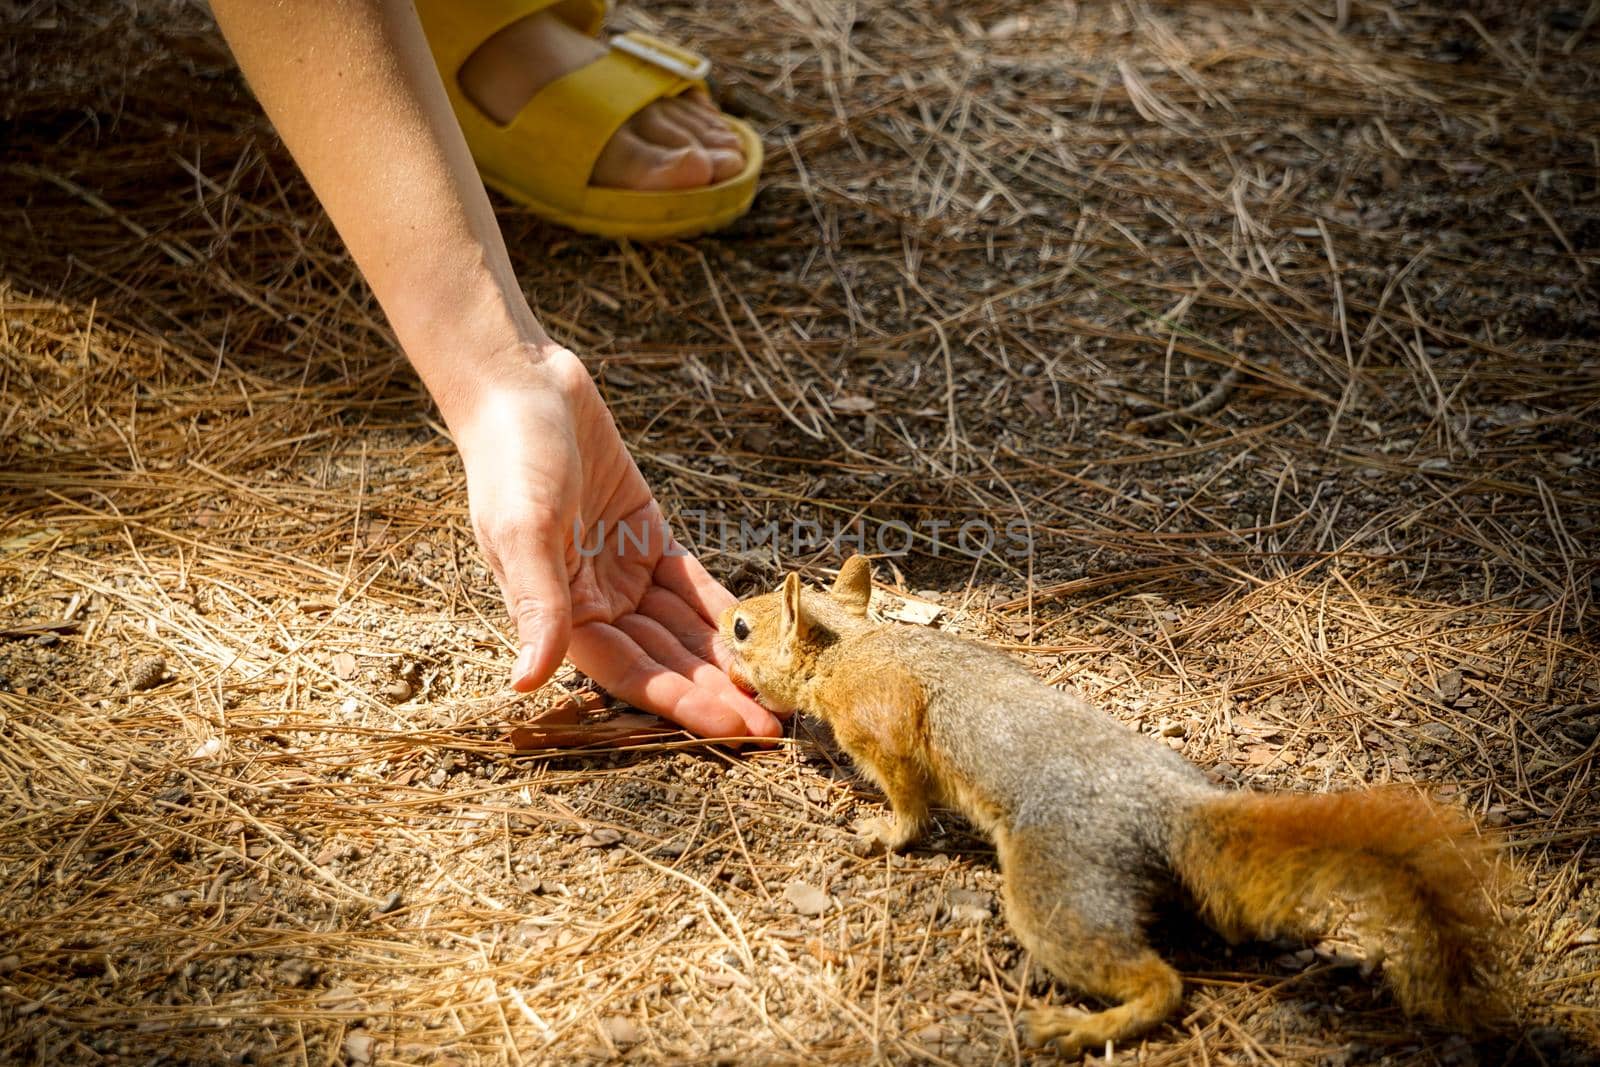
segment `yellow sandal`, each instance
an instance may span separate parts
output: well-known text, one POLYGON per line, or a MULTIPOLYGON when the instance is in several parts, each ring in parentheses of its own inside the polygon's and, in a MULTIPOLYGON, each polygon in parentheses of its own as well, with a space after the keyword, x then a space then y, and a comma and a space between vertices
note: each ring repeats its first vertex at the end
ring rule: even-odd
POLYGON ((658 239, 690 235, 726 226, 750 209, 763 159, 761 140, 747 124, 730 116, 724 117, 743 145, 746 165, 738 176, 708 186, 674 191, 638 191, 595 186, 588 183, 597 157, 615 132, 650 102, 704 86, 709 63, 701 56, 637 31, 612 37, 608 54, 545 85, 505 126, 493 121, 464 96, 458 77, 462 65, 490 37, 524 17, 548 9, 580 31, 598 37, 605 12, 604 0, 417 0, 417 8, 458 120, 485 182, 542 217, 581 232, 613 237, 658 239))

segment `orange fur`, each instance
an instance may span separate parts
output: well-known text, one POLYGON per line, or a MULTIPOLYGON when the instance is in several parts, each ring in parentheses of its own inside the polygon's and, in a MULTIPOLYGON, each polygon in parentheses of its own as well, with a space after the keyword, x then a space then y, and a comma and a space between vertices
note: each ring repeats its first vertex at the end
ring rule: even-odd
POLYGON ((1388 968, 1397 999, 1409 1013, 1467 1028, 1492 1022, 1499 1009, 1492 991, 1499 965, 1493 905, 1499 871, 1489 842, 1464 817, 1411 792, 1389 788, 1321 795, 1237 793, 1220 796, 1195 808, 1181 827, 1174 856, 1177 873, 1213 926, 1231 938, 1308 933, 1332 898, 1347 899, 1379 927, 1395 932, 1402 950, 1388 968))
POLYGON ((926 695, 914 676, 892 665, 877 664, 875 671, 865 662, 862 670, 848 671, 848 693, 830 693, 831 681, 817 688, 818 707, 853 707, 853 715, 827 717, 840 744, 861 764, 884 791, 890 802, 893 821, 873 826, 873 834, 887 847, 898 850, 916 838, 926 820, 929 798, 936 795, 937 785, 930 776, 925 720, 926 695))
POLYGON ((1144 930, 1149 905, 1177 879, 1192 893, 1205 917, 1230 937, 1314 932, 1334 901, 1342 897, 1400 937, 1389 971, 1400 1003, 1411 1012, 1470 1028, 1501 1021, 1491 991, 1496 973, 1495 862, 1466 819, 1417 796, 1391 789, 1331 795, 1223 794, 1171 750, 1129 732, 1074 697, 1039 683, 998 654, 934 631, 877 624, 869 616, 871 567, 858 556, 846 562, 829 595, 808 591, 792 573, 777 592, 746 600, 725 612, 720 629, 737 684, 776 710, 805 709, 830 723, 840 744, 886 792, 893 820, 873 820, 867 832, 892 849, 909 845, 927 820, 930 802, 954 805, 996 841, 1004 883, 1005 912, 1020 941, 1051 975, 1112 1005, 1092 1015, 1044 1007, 1024 1017, 1034 1042, 1052 1041, 1067 1055, 1134 1038, 1171 1014, 1182 999, 1182 979, 1149 945, 1144 930))
POLYGON ((1041 1045, 1054 1041, 1058 1053, 1069 1057, 1138 1035, 1170 1015, 1182 1000, 1182 980, 1176 971, 1148 948, 1134 948, 1118 943, 1092 939, 1074 945, 1070 954, 1054 958, 1042 957, 1053 974, 1069 978, 1072 984, 1115 1002, 1118 1006, 1093 1013, 1048 1006, 1031 1009, 1020 1014, 1030 1045, 1041 1045))

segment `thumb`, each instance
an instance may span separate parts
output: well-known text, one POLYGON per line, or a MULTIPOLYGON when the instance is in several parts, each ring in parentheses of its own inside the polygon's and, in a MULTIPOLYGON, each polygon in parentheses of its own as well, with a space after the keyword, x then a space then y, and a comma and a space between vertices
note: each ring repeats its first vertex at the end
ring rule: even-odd
POLYGON ((519 653, 512 670, 511 685, 517 691, 526 692, 538 688, 553 674, 566 654, 571 635, 571 610, 570 587, 558 538, 550 538, 531 552, 502 555, 504 573, 503 592, 518 633, 519 653))

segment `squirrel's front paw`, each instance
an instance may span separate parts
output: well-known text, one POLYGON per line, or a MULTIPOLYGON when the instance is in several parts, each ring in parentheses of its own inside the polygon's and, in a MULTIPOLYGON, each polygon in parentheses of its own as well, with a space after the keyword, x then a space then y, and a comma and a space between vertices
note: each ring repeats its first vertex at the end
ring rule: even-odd
POLYGON ((916 837, 916 828, 907 826, 899 819, 875 817, 861 821, 859 825, 860 841, 866 846, 867 854, 874 854, 880 851, 900 851, 916 837))

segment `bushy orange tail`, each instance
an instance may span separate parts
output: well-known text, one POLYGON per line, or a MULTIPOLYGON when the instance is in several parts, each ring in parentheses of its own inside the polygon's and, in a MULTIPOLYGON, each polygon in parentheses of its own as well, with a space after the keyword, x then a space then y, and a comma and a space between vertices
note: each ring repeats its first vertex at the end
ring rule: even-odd
POLYGON ((1387 972, 1401 1006, 1410 1013, 1471 1030, 1494 1023, 1500 1017, 1501 933, 1494 906, 1502 872, 1494 857, 1494 843, 1481 837, 1466 818, 1415 793, 1389 788, 1332 794, 1224 794, 1200 803, 1188 813, 1177 834, 1173 860, 1176 873, 1193 895, 1207 920, 1230 939, 1309 934, 1334 900, 1343 900, 1365 915, 1367 924, 1393 933, 1399 951, 1389 959, 1387 972))

